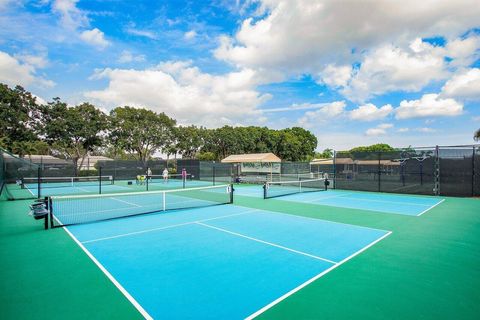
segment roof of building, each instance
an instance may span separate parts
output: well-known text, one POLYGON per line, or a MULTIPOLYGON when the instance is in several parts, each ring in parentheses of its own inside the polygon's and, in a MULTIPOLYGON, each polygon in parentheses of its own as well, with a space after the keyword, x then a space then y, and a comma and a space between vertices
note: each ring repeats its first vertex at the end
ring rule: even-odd
POLYGON ((272 153, 256 153, 252 154, 245 154, 231 155, 227 157, 220 162, 224 163, 231 163, 252 162, 281 162, 281 159, 274 154, 272 153))
MULTIPOLYGON (((335 164, 347 164, 368 165, 378 165, 379 161, 379 160, 354 160, 350 158, 336 158, 335 160, 333 158, 329 159, 314 159, 309 163, 312 165, 333 165, 335 161, 335 164)), ((380 160, 380 165, 387 165, 396 166, 400 165, 400 162, 396 161, 388 160, 380 160)))

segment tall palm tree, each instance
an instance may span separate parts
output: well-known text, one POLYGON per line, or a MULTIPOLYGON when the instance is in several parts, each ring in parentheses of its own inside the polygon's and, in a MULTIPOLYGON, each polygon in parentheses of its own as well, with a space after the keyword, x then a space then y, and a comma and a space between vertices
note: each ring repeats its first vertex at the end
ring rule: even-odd
POLYGON ((474 136, 474 140, 476 141, 479 141, 480 139, 480 129, 479 129, 475 132, 474 136))

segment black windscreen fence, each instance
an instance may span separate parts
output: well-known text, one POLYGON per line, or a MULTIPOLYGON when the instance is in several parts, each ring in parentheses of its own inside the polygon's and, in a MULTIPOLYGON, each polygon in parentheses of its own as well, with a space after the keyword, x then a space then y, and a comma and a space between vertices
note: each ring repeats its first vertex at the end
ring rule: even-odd
POLYGON ((383 192, 429 195, 460 196, 480 196, 480 188, 479 174, 480 168, 480 155, 479 146, 470 146, 437 147, 423 148, 409 148, 401 149, 391 152, 336 152, 334 159, 334 172, 335 188, 342 189, 383 192))
POLYGON ((224 163, 186 159, 153 159, 146 161, 105 159, 75 166, 72 161, 47 156, 40 159, 21 157, 0 149, 0 177, 1 199, 31 199, 54 195, 63 195, 113 193, 175 189, 225 184, 234 182, 253 183, 296 181, 321 178, 328 176, 331 182, 330 188, 351 190, 428 195, 457 196, 465 197, 480 196, 480 144, 466 146, 445 146, 397 149, 390 152, 360 152, 336 151, 332 159, 319 159, 308 162, 248 163, 224 163), (168 169, 168 180, 163 174, 168 169))

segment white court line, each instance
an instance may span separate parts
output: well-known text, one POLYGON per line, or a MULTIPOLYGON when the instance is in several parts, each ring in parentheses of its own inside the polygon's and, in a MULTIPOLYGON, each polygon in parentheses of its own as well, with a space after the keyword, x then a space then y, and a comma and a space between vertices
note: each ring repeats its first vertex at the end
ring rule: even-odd
MULTIPOLYGON (((352 227, 360 228, 378 231, 389 232, 389 230, 387 230, 357 225, 341 222, 322 219, 323 218, 318 218, 300 215, 289 213, 273 211, 263 210, 264 209, 260 210, 259 214, 263 214, 286 215, 300 219, 308 219, 324 223, 332 223, 344 225, 352 227)), ((238 205, 234 205, 236 206, 241 207, 243 206, 238 205)))
POLYGON ((73 186, 73 188, 77 188, 79 190, 86 192, 91 192, 91 190, 82 188, 77 186, 73 186))
POLYGON ((343 196, 353 194, 351 193, 345 193, 347 194, 342 194, 338 195, 325 197, 321 198, 313 199, 315 200, 301 201, 305 203, 310 203, 320 201, 327 199, 343 197, 343 196))
POLYGON ((67 233, 97 266, 112 282, 119 290, 132 304, 140 313, 144 318, 149 320, 154 318, 147 313, 147 312, 128 292, 108 271, 83 245, 66 227, 62 227, 67 233))
POLYGON ((431 205, 411 202, 405 201, 407 202, 401 202, 385 200, 366 199, 364 198, 352 198, 346 197, 346 199, 356 200, 365 201, 376 202, 383 203, 387 203, 403 205, 424 206, 423 207, 429 206, 431 205))
POLYGON ((123 234, 95 239, 83 241, 84 244, 89 243, 101 241, 113 239, 124 237, 141 234, 173 228, 188 225, 195 224, 199 222, 203 222, 220 219, 241 215, 254 212, 260 209, 253 209, 251 210, 243 211, 238 213, 220 216, 215 217, 206 219, 191 221, 183 223, 166 226, 142 230, 123 234))
POLYGON ((443 199, 436 204, 430 207, 419 214, 416 216, 420 216, 422 215, 428 211, 432 209, 445 201, 445 199, 443 199))
POLYGON ((134 203, 123 200, 113 197, 109 199, 115 200, 126 204, 127 204, 138 207, 143 207, 140 205, 138 205, 134 203))
POLYGON ((339 262, 310 279, 288 292, 257 311, 249 316, 244 319, 246 320, 250 320, 254 318, 263 313, 277 304, 300 290, 336 268, 364 251, 385 238, 391 234, 391 231, 371 243, 343 260, 339 262))
MULTIPOLYGON (((31 196, 35 196, 28 186, 25 188, 33 195, 31 196)), ((38 195, 38 188, 37 190, 37 197, 38 195)))
POLYGON ((320 257, 313 255, 300 251, 286 247, 273 243, 262 240, 244 235, 239 233, 230 231, 225 229, 202 223, 203 222, 196 222, 196 224, 200 225, 220 231, 247 239, 265 244, 285 250, 292 252, 312 258, 334 264, 338 263, 335 261, 320 257))
MULTIPOLYGON (((344 199, 354 200, 361 201, 373 202, 386 203, 404 205, 410 205, 426 207, 431 205, 426 204, 422 204, 409 202, 400 202, 385 200, 378 200, 372 199, 358 198, 344 197, 344 199)), ((328 197, 330 198, 326 198, 309 201, 310 202, 319 202, 325 199, 334 198, 336 197, 328 197)), ((341 197, 343 196, 339 196, 337 197, 341 197)))

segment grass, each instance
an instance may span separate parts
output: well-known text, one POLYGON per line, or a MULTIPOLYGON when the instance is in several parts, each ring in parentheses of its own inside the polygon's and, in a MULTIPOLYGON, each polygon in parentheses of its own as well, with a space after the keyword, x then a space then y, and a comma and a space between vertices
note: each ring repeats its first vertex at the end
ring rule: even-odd
MULTIPOLYGON (((237 196, 235 202, 239 205, 394 231, 390 236, 262 314, 258 319, 386 319, 451 319, 476 319, 480 317, 480 199, 448 198, 440 205, 419 217, 407 216, 283 201, 279 198, 275 200, 267 200, 237 196)), ((25 213, 29 201, 0 201, 0 253, 2 270, 0 296, 3 319, 50 319, 54 318, 83 319, 129 319, 142 318, 137 311, 62 229, 43 231, 41 221, 35 221, 25 213)))

